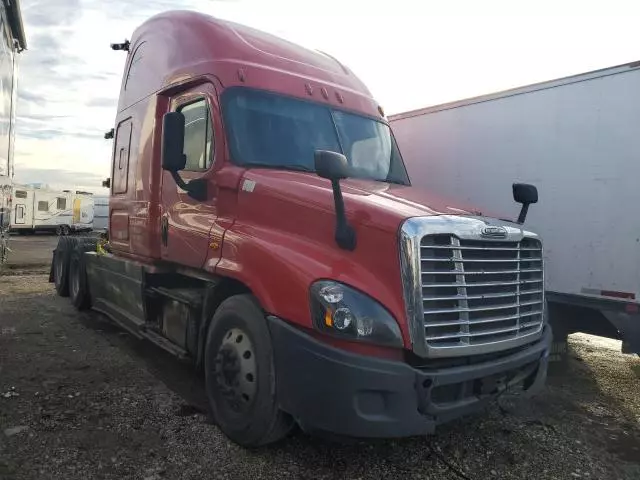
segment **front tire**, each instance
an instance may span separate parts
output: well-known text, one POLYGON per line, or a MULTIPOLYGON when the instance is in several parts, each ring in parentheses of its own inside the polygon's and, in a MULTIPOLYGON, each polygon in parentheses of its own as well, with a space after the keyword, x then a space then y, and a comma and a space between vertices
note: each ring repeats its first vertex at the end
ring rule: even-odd
POLYGON ((271 338, 263 312, 254 297, 250 295, 238 295, 225 300, 216 311, 208 330, 205 354, 205 369, 206 389, 210 407, 214 418, 221 430, 234 442, 245 447, 255 447, 275 442, 285 437, 294 425, 293 419, 279 409, 276 392, 275 371, 271 338))

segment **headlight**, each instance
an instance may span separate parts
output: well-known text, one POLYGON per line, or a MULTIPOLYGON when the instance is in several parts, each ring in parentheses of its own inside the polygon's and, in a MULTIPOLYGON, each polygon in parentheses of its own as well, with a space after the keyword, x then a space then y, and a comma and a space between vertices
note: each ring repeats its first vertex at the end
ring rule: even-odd
POLYGON ((317 281, 310 288, 312 317, 316 328, 346 339, 365 341, 378 344, 397 347, 403 347, 402 336, 397 322, 387 310, 372 298, 345 285, 334 281, 317 281))

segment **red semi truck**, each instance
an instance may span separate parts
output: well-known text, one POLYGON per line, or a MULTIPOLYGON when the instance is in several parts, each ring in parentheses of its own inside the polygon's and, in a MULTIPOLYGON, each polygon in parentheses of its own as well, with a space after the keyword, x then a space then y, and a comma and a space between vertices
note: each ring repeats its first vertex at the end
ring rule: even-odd
POLYGON ((52 261, 51 276, 59 295, 69 296, 76 307, 101 311, 138 337, 148 339, 203 369, 211 412, 222 431, 241 446, 258 446, 281 439, 297 423, 304 431, 362 437, 398 437, 432 433, 437 425, 476 410, 510 387, 534 392, 545 382, 551 334, 546 323, 541 240, 522 226, 528 205, 538 200, 535 186, 513 185, 514 199, 524 205, 520 220, 512 222, 491 218, 412 187, 385 115, 361 81, 336 59, 250 28, 192 12, 176 11, 153 16, 135 31, 132 40, 111 47, 128 52, 115 127, 110 189, 108 243, 97 245, 94 239, 61 237, 52 261))

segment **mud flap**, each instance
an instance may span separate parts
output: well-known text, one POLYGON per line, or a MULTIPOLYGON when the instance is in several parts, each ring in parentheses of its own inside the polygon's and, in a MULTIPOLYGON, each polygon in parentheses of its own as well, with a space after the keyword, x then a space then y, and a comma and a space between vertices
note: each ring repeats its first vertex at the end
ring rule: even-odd
POLYGON ((548 373, 550 358, 550 348, 544 352, 536 370, 532 376, 525 380, 524 387, 524 391, 522 395, 525 398, 530 398, 542 392, 545 386, 548 373))
POLYGON ((630 353, 640 354, 640 313, 634 313, 607 311, 602 312, 605 316, 616 328, 620 334, 622 341, 622 353, 632 354, 630 353))
POLYGON ((54 267, 56 255, 56 250, 58 249, 54 249, 52 252, 52 259, 50 267, 49 277, 48 281, 49 283, 53 283, 54 281, 54 267))

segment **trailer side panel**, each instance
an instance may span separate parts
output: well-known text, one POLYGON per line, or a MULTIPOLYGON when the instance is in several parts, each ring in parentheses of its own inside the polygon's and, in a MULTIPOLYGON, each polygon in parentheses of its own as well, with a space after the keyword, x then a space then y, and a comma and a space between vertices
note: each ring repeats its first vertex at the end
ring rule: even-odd
POLYGON ((519 206, 512 201, 510 184, 514 181, 530 182, 538 186, 541 201, 531 208, 527 221, 527 227, 539 232, 545 241, 547 265, 547 290, 582 296, 617 296, 636 302, 640 295, 640 219, 635 211, 640 203, 640 190, 637 185, 640 174, 640 68, 616 69, 613 75, 602 71, 600 76, 513 95, 441 109, 413 116, 399 116, 391 121, 413 184, 452 197, 463 199, 490 212, 497 212, 509 218, 516 218, 519 206))

